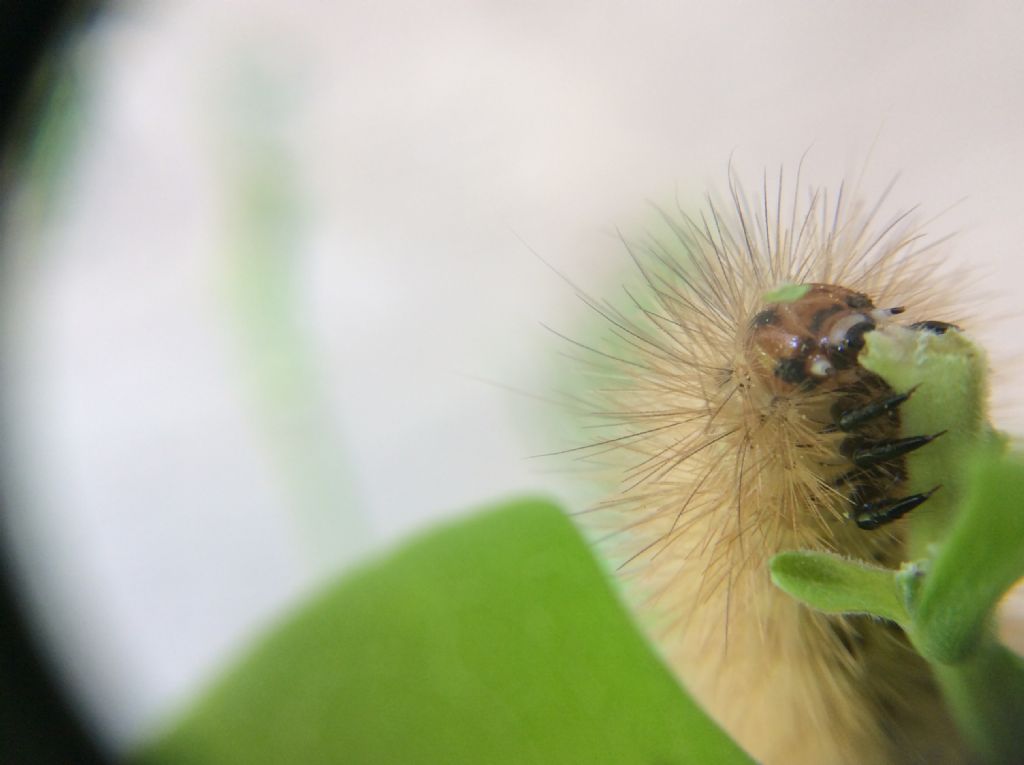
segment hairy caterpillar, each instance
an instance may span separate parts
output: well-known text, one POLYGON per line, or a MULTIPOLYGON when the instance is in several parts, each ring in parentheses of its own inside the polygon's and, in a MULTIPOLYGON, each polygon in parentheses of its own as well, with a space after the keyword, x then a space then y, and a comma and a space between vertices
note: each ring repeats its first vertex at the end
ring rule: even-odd
POLYGON ((956 301, 935 277, 936 260, 906 213, 882 222, 878 210, 849 203, 841 186, 832 202, 823 190, 784 204, 781 174, 777 195, 751 202, 730 178, 730 204, 711 204, 701 216, 664 215, 667 234, 628 246, 643 280, 623 308, 584 298, 609 323, 608 343, 596 349, 601 380, 588 395, 590 409, 606 435, 590 451, 618 471, 619 489, 591 515, 610 527, 628 589, 669 663, 692 694, 755 758, 766 763, 963 762, 967 757, 926 663, 911 649, 898 626, 868 617, 829 616, 811 611, 772 586, 767 561, 784 550, 825 550, 895 568, 906 557, 902 515, 926 511, 931 491, 908 493, 906 456, 942 433, 899 434, 899 408, 913 391, 896 392, 857 362, 864 335, 895 323, 923 332, 959 331, 956 301))

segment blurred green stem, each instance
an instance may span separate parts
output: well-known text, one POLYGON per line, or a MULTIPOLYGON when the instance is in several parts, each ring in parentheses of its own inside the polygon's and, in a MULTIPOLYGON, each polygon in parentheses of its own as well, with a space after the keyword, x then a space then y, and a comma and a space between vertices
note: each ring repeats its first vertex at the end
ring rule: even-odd
POLYGON ((343 458, 342 439, 331 423, 329 400, 321 380, 317 350, 302 322, 305 294, 300 280, 302 215, 301 199, 281 120, 286 111, 278 101, 287 94, 287 87, 252 65, 232 83, 226 156, 229 163, 224 174, 232 180, 229 239, 226 249, 226 283, 239 345, 243 377, 276 468, 286 497, 301 523, 302 544, 323 564, 332 567, 362 546, 369 533, 353 493, 352 480, 343 458))

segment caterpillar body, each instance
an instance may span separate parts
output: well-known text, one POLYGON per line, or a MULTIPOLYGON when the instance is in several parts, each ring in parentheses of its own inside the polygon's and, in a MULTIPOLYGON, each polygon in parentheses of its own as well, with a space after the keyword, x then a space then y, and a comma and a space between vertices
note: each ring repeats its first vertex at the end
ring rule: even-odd
POLYGON ((831 204, 824 192, 811 192, 808 202, 783 204, 781 179, 778 199, 750 202, 733 182, 728 206, 710 203, 702 216, 665 214, 668 235, 628 246, 643 280, 625 308, 587 299, 611 327, 600 354, 601 381, 587 397, 592 415, 613 433, 591 447, 618 472, 618 489, 590 515, 597 527, 612 529, 608 538, 635 608, 683 685, 756 760, 769 764, 964 762, 966 755, 928 667, 896 625, 869 617, 821 615, 773 587, 767 570, 770 558, 783 550, 824 550, 894 568, 906 557, 902 515, 927 511, 931 491, 908 491, 906 457, 941 433, 900 434, 900 407, 914 391, 896 391, 857 362, 865 334, 896 324, 924 332, 958 331, 956 302, 936 277, 936 259, 905 214, 879 223, 878 213, 847 204, 842 189, 831 204))

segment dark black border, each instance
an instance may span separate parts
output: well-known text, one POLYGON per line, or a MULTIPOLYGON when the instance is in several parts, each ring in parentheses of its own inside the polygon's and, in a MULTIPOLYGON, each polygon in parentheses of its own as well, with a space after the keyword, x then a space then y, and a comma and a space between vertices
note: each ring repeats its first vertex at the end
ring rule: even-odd
MULTIPOLYGON (((37 644, 23 608, 9 562, 2 558, 7 545, 0 536, 0 762, 4 765, 67 763, 89 765, 107 761, 80 718, 69 705, 51 666, 37 644)), ((71 0, 48 2, 41 0, 0 0, 0 168, 0 214, 6 208, 5 202, 20 152, 18 147, 31 138, 36 113, 46 89, 45 66, 46 54, 95 15, 98 5, 71 0)), ((0 496, 0 513, 7 506, 8 496, 0 496)))

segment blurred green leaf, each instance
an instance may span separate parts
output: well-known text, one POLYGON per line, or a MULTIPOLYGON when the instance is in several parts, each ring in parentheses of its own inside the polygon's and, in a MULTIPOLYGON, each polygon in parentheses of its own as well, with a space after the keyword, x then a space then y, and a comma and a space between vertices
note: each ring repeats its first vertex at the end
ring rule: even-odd
POLYGON ((342 579, 268 636, 173 727, 134 758, 137 763, 500 763, 750 763, 749 758, 689 699, 632 624, 585 543, 559 508, 542 501, 520 501, 477 515, 430 534, 342 579))

